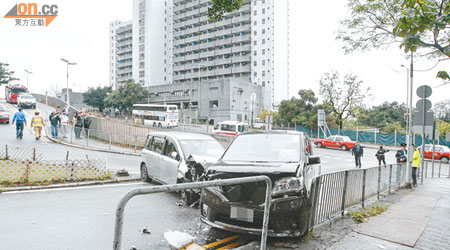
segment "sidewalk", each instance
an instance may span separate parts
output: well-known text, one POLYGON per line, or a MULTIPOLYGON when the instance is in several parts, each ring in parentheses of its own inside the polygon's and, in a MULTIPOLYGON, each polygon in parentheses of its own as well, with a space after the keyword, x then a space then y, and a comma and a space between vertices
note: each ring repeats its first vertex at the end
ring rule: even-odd
POLYGON ((450 179, 446 178, 426 178, 423 185, 419 184, 417 188, 409 191, 397 202, 393 204, 382 214, 371 218, 366 222, 358 225, 354 230, 340 241, 326 249, 417 249, 450 249, 450 179))

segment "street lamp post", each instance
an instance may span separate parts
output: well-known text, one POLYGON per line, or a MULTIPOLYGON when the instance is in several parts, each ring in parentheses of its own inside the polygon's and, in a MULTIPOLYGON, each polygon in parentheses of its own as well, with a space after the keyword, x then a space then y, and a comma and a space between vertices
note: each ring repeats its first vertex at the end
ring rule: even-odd
POLYGON ((409 68, 403 65, 400 66, 404 67, 407 71, 407 92, 408 112, 408 129, 407 148, 408 155, 407 160, 407 169, 410 169, 411 161, 412 151, 411 153, 412 135, 412 113, 413 83, 413 53, 411 53, 410 63, 410 67, 409 68))
POLYGON ((26 69, 24 70, 27 74, 27 90, 29 91, 28 87, 29 88, 28 84, 28 80, 29 74, 32 74, 32 72, 26 69))
POLYGON ((68 107, 69 109, 70 107, 70 100, 68 84, 69 84, 69 65, 76 65, 76 63, 74 62, 68 62, 70 61, 63 58, 61 58, 61 61, 65 62, 67 66, 67 70, 66 73, 67 71, 66 78, 67 76, 66 93, 66 100, 68 107))
MULTIPOLYGON (((199 96, 198 101, 198 106, 197 113, 198 111, 198 116, 200 115, 201 105, 200 106, 201 100, 201 67, 207 67, 207 65, 205 64, 197 64, 198 72, 199 83, 198 84, 198 92, 199 96)), ((208 127, 208 122, 210 121, 207 121, 207 125, 208 127)), ((209 116, 207 119, 209 120, 209 116)))

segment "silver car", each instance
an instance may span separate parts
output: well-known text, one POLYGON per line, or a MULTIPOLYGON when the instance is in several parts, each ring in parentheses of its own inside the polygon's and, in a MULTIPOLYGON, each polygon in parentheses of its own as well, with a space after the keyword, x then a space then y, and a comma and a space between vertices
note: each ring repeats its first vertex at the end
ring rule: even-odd
MULTIPOLYGON (((208 135, 180 132, 155 132, 149 133, 142 153, 142 157, 140 169, 141 175, 141 179, 146 182, 155 181, 162 184, 172 184, 181 183, 186 181, 186 176, 192 176, 189 173, 189 167, 195 158, 196 165, 200 164, 204 166, 208 163, 218 160, 224 152, 224 147, 212 137, 208 135)), ((187 180, 188 181, 196 181, 194 180, 187 180)))

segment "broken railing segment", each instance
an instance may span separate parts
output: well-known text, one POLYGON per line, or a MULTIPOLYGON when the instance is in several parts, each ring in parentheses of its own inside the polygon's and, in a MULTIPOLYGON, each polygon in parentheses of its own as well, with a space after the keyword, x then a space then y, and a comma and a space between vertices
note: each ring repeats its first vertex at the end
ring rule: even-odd
POLYGON ((130 199, 137 195, 141 195, 165 192, 171 192, 180 191, 188 189, 196 189, 217 186, 223 186, 241 184, 255 182, 265 181, 266 185, 266 191, 264 207, 264 214, 262 228, 260 249, 265 250, 268 231, 269 214, 270 210, 272 187, 272 183, 269 177, 265 176, 255 176, 251 177, 247 177, 228 179, 199 182, 180 184, 167 185, 147 187, 137 188, 131 190, 123 196, 119 202, 116 212, 115 226, 113 248, 115 250, 120 250, 121 248, 124 214, 125 207, 130 199))

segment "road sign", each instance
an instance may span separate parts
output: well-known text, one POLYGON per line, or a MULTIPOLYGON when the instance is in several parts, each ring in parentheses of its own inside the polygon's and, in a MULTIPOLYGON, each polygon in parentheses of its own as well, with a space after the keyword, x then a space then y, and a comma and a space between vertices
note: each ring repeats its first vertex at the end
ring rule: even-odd
POLYGON ((417 95, 421 98, 427 98, 432 95, 432 90, 430 86, 426 85, 424 85, 420 86, 417 90, 417 95))
POLYGON ((424 112, 423 107, 424 109, 424 101, 425 103, 425 111, 427 111, 431 109, 432 105, 431 101, 427 99, 419 99, 416 104, 416 108, 421 112, 424 112))
POLYGON ((420 126, 422 125, 431 126, 433 125, 434 117, 434 113, 432 112, 426 112, 425 123, 425 125, 423 121, 424 116, 423 112, 414 112, 413 117, 413 126, 420 126))
POLYGON ((326 115, 324 110, 322 109, 318 109, 318 126, 325 126, 326 120, 326 115))
POLYGON ((446 141, 450 141, 450 132, 446 132, 446 141))
MULTIPOLYGON (((431 140, 433 130, 433 126, 431 125, 432 126, 427 125, 426 127, 425 125, 425 135, 429 135, 428 136, 431 140)), ((418 134, 422 134, 422 125, 418 125, 420 126, 413 126, 412 128, 414 133, 418 134)), ((438 138, 439 136, 439 132, 436 128, 435 133, 435 138, 438 138)))

